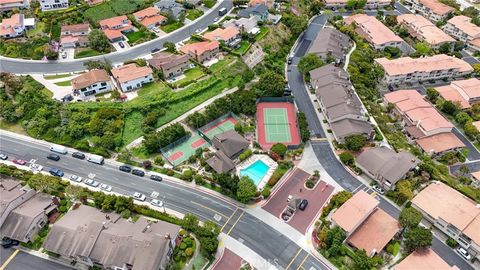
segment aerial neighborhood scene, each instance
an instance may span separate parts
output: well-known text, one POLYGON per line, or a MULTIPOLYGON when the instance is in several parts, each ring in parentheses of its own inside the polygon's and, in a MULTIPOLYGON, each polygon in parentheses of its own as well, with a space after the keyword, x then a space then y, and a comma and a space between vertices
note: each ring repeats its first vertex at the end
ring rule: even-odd
POLYGON ((480 270, 480 0, 0 0, 0 270, 200 270, 373 270, 480 270))

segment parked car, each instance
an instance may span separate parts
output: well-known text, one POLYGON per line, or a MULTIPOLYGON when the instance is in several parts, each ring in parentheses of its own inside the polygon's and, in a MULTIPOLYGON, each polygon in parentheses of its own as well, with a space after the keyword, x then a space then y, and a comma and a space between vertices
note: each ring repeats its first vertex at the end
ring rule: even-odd
POLYGON ((65 51, 64 50, 61 54, 62 58, 65 59, 67 58, 67 52, 65 51))
POLYGON ((83 159, 81 160, 85 159, 85 154, 84 154, 80 152, 73 152, 72 155, 72 157, 79 159, 83 159))
POLYGON ((112 191, 112 187, 106 184, 102 184, 104 183, 100 184, 99 188, 103 190, 108 192, 112 191))
POLYGON ((0 155, 0 159, 3 160, 7 160, 8 159, 8 155, 1 153, 0 155))
POLYGON ((31 164, 30 167, 33 171, 41 171, 43 170, 43 166, 38 164, 31 164))
POLYGON ((121 48, 125 48, 125 46, 123 42, 119 42, 118 44, 121 48))
POLYGON ((384 195, 385 194, 385 190, 376 184, 375 183, 372 187, 372 189, 381 195, 384 195))
POLYGON ((136 200, 141 201, 145 201, 146 197, 145 195, 138 192, 136 192, 133 194, 133 198, 136 200))
POLYGON ((86 179, 85 182, 85 184, 93 187, 98 187, 100 183, 92 179, 86 179))
POLYGON ((131 168, 131 167, 125 165, 121 165, 120 167, 119 165, 119 170, 125 172, 130 173, 132 169, 131 168))
POLYGON ((299 203, 298 208, 303 211, 305 210, 308 204, 308 200, 304 199, 299 203))
POLYGON ((291 66, 293 59, 292 57, 289 57, 287 62, 289 66, 290 64, 291 66))
POLYGON ((82 182, 82 177, 75 175, 72 175, 68 178, 72 181, 77 182, 82 182))
POLYGON ((69 94, 65 95, 63 98, 62 96, 62 101, 64 102, 68 102, 73 101, 74 98, 73 97, 71 94, 69 94))
POLYGON ((470 259, 471 261, 471 256, 464 248, 460 247, 456 249, 457 253, 458 253, 465 259, 469 261, 470 259))
POLYGON ((87 157, 87 161, 93 163, 100 165, 103 165, 104 163, 104 158, 101 156, 92 154, 87 157))
POLYGON ((27 163, 27 161, 26 160, 18 159, 14 159, 11 161, 15 164, 20 165, 26 165, 27 163))
POLYGON ((152 199, 150 202, 150 204, 154 206, 161 207, 163 206, 163 201, 158 200, 156 199, 152 199))
POLYGON ((161 176, 157 175, 152 175, 151 174, 150 179, 155 181, 159 181, 159 182, 163 180, 163 178, 161 176))
POLYGON ((132 171, 132 175, 133 174, 137 176, 143 177, 145 174, 145 172, 141 170, 135 169, 133 169, 132 171))
POLYGON ((57 168, 51 168, 49 171, 50 174, 54 176, 62 177, 64 176, 64 172, 61 170, 57 168))
POLYGON ((216 17, 214 18, 214 22, 216 22, 220 19, 217 17, 216 17))
POLYGON ((57 145, 53 145, 49 147, 50 151, 65 155, 68 152, 66 147, 57 145))
POLYGON ((60 160, 60 156, 55 154, 49 154, 47 157, 47 159, 54 160, 54 161, 58 161, 60 160))
POLYGON ((151 52, 152 54, 160 51, 160 49, 159 48, 155 48, 151 50, 151 52))
POLYGON ((14 246, 17 246, 19 243, 19 241, 5 237, 1 240, 1 246, 4 248, 10 248, 14 246))

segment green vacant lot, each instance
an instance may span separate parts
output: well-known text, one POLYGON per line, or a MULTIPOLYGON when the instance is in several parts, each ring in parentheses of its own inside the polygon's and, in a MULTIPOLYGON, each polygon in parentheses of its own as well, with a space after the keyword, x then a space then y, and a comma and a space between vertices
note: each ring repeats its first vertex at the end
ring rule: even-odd
POLYGON ((187 18, 192 21, 193 21, 198 18, 202 16, 204 14, 203 11, 195 9, 191 9, 187 10, 187 13, 186 18, 187 18))
POLYGON ((75 51, 75 55, 74 58, 83 58, 90 57, 94 56, 101 55, 101 53, 92 49, 88 48, 83 48, 85 49, 78 49, 75 51))
POLYGON ((175 31, 177 29, 181 28, 184 24, 182 22, 178 21, 175 22, 167 24, 161 26, 162 31, 169 33, 175 31))
POLYGON ((55 85, 60 86, 69 86, 71 85, 71 81, 67 80, 68 81, 63 81, 54 83, 55 85))
POLYGON ((135 43, 141 39, 146 38, 147 38, 148 34, 143 30, 139 30, 141 31, 131 32, 130 32, 125 35, 128 39, 128 43, 131 45, 135 44, 135 43))
POLYGON ((242 40, 239 45, 240 45, 239 48, 238 48, 233 51, 241 55, 245 54, 251 46, 251 45, 248 41, 244 40, 242 40))
POLYGON ((173 83, 176 87, 184 87, 193 82, 199 78, 205 75, 205 74, 200 67, 194 67, 196 68, 192 68, 184 72, 185 78, 184 78, 173 83))

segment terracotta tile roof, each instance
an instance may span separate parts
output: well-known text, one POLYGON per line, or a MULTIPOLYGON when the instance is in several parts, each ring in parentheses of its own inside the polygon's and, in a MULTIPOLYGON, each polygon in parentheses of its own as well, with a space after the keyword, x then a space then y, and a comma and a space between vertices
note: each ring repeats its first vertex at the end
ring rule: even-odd
POLYGON ((452 267, 431 249, 429 249, 422 251, 415 251, 408 256, 399 263, 391 268, 394 270, 410 270, 414 269, 429 270, 450 270, 459 269, 455 266, 452 267))
MULTIPOLYGON (((476 171, 478 172, 472 172, 471 175, 472 177, 479 181, 480 181, 480 171, 476 171)), ((476 121, 477 123, 480 122, 480 121, 476 121)))
POLYGON ((441 86, 435 87, 435 89, 440 95, 443 99, 448 100, 454 102, 459 102, 460 105, 462 109, 470 108, 471 107, 469 103, 459 92, 459 91, 450 85, 444 85, 446 86, 441 86))
POLYGON ((15 33, 14 28, 17 27, 22 27, 23 25, 23 21, 24 15, 22 14, 15 14, 10 17, 11 18, 4 18, 0 24, 0 35, 9 35, 15 33))
POLYGON ((466 16, 460 15, 462 16, 456 16, 447 21, 447 23, 454 25, 455 27, 459 29, 470 37, 480 37, 480 27, 475 25, 476 24, 471 23, 471 18, 466 16))
POLYGON ((163 52, 161 52, 156 54, 150 59, 146 61, 153 67, 157 69, 166 69, 182 64, 187 63, 189 60, 189 56, 184 54, 185 55, 180 55, 169 53, 163 52))
POLYGON ((99 23, 102 28, 106 27, 107 28, 112 28, 116 26, 123 25, 125 20, 129 22, 126 24, 131 24, 126 15, 121 15, 123 16, 118 16, 102 20, 99 23))
POLYGON ((239 35, 239 31, 237 28, 233 27, 228 27, 224 29, 218 28, 211 32, 205 33, 203 37, 210 40, 225 40, 223 41, 229 40, 234 37, 239 35))
POLYGON ((395 104, 397 108, 402 114, 406 112, 414 109, 423 108, 429 108, 433 106, 425 100, 416 90, 398 90, 393 92, 385 94, 384 98, 387 103, 391 103, 395 104))
POLYGON ((443 54, 428 57, 420 58, 416 58, 406 57, 390 60, 386 58, 375 59, 375 62, 382 66, 386 73, 391 76, 400 75, 404 75, 417 72, 430 72, 440 70, 451 69, 455 69, 459 72, 470 72, 474 69, 466 62, 464 60, 443 54))
POLYGON ((419 0, 420 3, 424 6, 428 8, 434 13, 440 15, 444 15, 455 11, 455 9, 436 0, 419 0))
POLYGON ((141 19, 141 18, 154 16, 158 14, 159 14, 160 10, 157 8, 152 6, 142 10, 138 11, 134 13, 133 14, 136 19, 141 19))
POLYGON ((105 70, 101 70, 95 69, 97 70, 91 70, 71 80, 71 82, 73 89, 80 89, 99 82, 105 82, 110 80, 109 76, 105 70))
POLYGON ((142 20, 140 22, 142 25, 146 27, 151 25, 153 24, 158 25, 156 24, 161 24, 168 19, 165 16, 158 14, 153 16, 147 17, 146 17, 142 20))
POLYGON ((437 45, 446 42, 455 42, 455 39, 445 33, 431 22, 427 19, 420 15, 416 14, 405 14, 397 16, 397 21, 402 24, 404 24, 408 26, 414 31, 417 36, 421 37, 421 39, 426 41, 429 45, 437 45))
POLYGON ((480 38, 477 38, 472 40, 467 42, 467 44, 472 45, 476 47, 480 47, 480 38))
POLYGON ((362 190, 355 194, 340 207, 338 208, 332 216, 332 220, 340 227, 348 233, 353 232, 368 216, 378 205, 380 203, 376 199, 367 193, 362 190))
POLYGON ((453 124, 452 124, 446 119, 434 108, 430 107, 431 108, 423 108, 413 109, 404 113, 406 116, 415 123, 422 127, 426 132, 432 131, 436 129, 443 128, 453 128, 453 124))
POLYGON ((380 209, 376 209, 347 240, 350 244, 359 249, 364 249, 369 256, 380 252, 388 243, 400 230, 400 226, 397 220, 382 210, 380 209))
POLYGON ((143 67, 138 67, 136 64, 132 63, 130 64, 124 65, 120 67, 112 69, 112 73, 113 77, 119 81, 121 83, 127 82, 133 80, 153 74, 151 73, 153 72, 151 68, 147 66, 143 67))
POLYGON ((425 152, 432 153, 441 153, 446 151, 455 149, 465 147, 465 144, 456 136, 450 132, 441 133, 417 139, 416 142, 425 152))
POLYGON ((403 40, 377 19, 375 17, 364 14, 357 14, 349 17, 345 19, 345 23, 349 25, 354 21, 359 28, 368 36, 367 39, 376 45, 381 45, 390 42, 403 42, 403 40))
POLYGON ((61 28, 61 32, 68 32, 66 31, 73 32, 86 32, 89 30, 90 26, 88 23, 83 23, 85 24, 81 24, 63 25, 61 28))
POLYGON ((475 219, 470 222, 463 232, 466 235, 476 243, 478 244, 476 245, 480 244, 480 214, 476 216, 475 219))
POLYGON ((3 4, 9 4, 18 3, 22 3, 25 1, 23 0, 1 0, 0 3, 3 4))
POLYGON ((208 51, 210 51, 214 50, 219 47, 219 42, 217 41, 206 41, 202 42, 198 42, 189 44, 186 44, 181 47, 180 46, 180 51, 187 54, 189 53, 193 53, 197 55, 200 55, 208 51))

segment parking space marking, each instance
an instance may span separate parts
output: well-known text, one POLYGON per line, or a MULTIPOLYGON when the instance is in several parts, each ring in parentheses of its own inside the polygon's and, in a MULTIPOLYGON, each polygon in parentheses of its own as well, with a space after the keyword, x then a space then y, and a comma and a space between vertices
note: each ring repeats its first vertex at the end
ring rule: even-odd
POLYGON ((303 265, 307 259, 310 255, 307 253, 303 260, 302 259, 301 263, 297 269, 297 270, 302 269, 303 269, 303 265))
POLYGON ((234 228, 243 216, 245 212, 242 212, 241 214, 235 222, 227 233, 228 236, 234 228))
POLYGON ((211 208, 196 202, 192 201, 190 202, 196 205, 211 211, 227 219, 228 219, 228 216, 225 215, 211 208))
POLYGON ((6 269, 7 266, 14 258, 19 252, 18 248, 17 250, 14 251, 11 255, 0 268, 0 270, 2 270, 6 269))
POLYGON ((301 251, 303 251, 302 247, 301 249, 300 247, 299 249, 293 258, 290 262, 285 269, 286 270, 290 269, 289 268, 299 255, 301 251))

